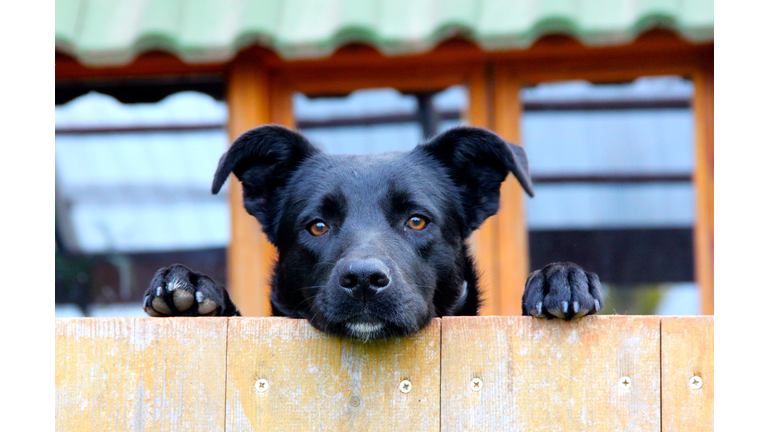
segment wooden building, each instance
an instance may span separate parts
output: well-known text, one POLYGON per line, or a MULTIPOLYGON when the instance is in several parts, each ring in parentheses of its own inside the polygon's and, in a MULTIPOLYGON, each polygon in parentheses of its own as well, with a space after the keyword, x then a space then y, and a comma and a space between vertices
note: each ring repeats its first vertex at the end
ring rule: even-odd
MULTIPOLYGON (((158 83, 169 90, 205 85, 211 75, 223 79, 229 112, 229 135, 233 139, 250 128, 270 122, 294 126, 291 94, 322 95, 346 94, 358 89, 389 87, 405 92, 431 92, 462 83, 470 92, 465 122, 491 129, 509 141, 520 143, 521 87, 542 82, 579 79, 594 82, 627 82, 646 75, 681 75, 694 82, 695 150, 694 182, 696 207, 694 236, 695 278, 700 288, 703 314, 714 314, 714 192, 714 8, 713 1, 575 0, 527 2, 493 0, 479 1, 418 0, 322 1, 305 0, 216 2, 211 0, 171 0, 82 2, 77 0, 56 0, 56 92, 74 96, 125 79, 158 83)), ((522 189, 512 180, 503 184, 501 213, 485 222, 472 240, 487 291, 484 315, 519 315, 520 299, 529 269, 527 235, 522 189)), ((275 253, 255 220, 242 209, 239 183, 231 183, 232 240, 228 250, 228 289, 246 316, 269 315, 265 282, 275 253)))

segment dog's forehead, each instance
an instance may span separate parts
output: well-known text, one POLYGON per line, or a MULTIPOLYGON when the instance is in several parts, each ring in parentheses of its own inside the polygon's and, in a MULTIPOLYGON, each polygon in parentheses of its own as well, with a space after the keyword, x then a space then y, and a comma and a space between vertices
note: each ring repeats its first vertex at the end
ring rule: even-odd
POLYGON ((319 197, 329 193, 341 192, 348 197, 356 197, 363 201, 375 200, 393 189, 403 190, 415 195, 440 194, 445 188, 445 183, 438 182, 445 173, 438 172, 437 167, 426 164, 408 152, 389 152, 366 155, 325 155, 310 161, 297 171, 294 184, 298 193, 305 197, 309 194, 319 197))

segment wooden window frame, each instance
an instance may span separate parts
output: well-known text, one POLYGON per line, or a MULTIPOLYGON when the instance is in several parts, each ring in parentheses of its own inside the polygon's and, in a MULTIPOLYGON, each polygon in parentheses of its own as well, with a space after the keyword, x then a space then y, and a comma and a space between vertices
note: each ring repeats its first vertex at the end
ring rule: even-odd
MULTIPOLYGON (((652 51, 646 50, 608 53, 598 51, 586 56, 583 48, 573 47, 580 55, 565 55, 554 58, 543 56, 531 56, 523 60, 503 60, 496 63, 494 71, 494 128, 503 138, 522 145, 520 130, 522 105, 519 94, 523 86, 553 81, 584 80, 592 82, 628 82, 644 76, 677 75, 691 79, 694 84, 693 111, 695 135, 693 143, 695 160, 693 183, 695 197, 694 248, 694 272, 700 295, 701 306, 700 314, 714 315, 714 66, 714 45, 695 46, 673 43, 665 47, 656 46, 652 51)), ((502 189, 502 207, 497 217, 500 221, 513 221, 505 224, 498 222, 499 259, 527 248, 527 228, 519 222, 524 220, 523 193, 519 186, 508 181, 502 189)), ((499 265, 499 283, 504 289, 498 291, 493 315, 519 315, 524 282, 528 269, 518 265, 524 259, 518 259, 507 265, 499 265)), ((664 40, 665 36, 651 35, 647 44, 653 46, 664 40)))

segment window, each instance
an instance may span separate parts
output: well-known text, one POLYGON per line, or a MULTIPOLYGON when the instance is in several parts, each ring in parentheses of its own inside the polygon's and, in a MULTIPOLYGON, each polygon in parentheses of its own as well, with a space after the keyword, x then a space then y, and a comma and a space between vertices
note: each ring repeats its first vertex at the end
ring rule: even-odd
POLYGON ((543 84, 524 89, 522 96, 523 104, 522 139, 529 156, 537 196, 526 204, 529 233, 530 260, 533 270, 553 261, 571 261, 599 274, 607 293, 605 313, 656 314, 699 314, 699 298, 693 279, 693 249, 694 195, 691 179, 693 168, 693 121, 690 105, 693 90, 690 82, 677 77, 641 78, 626 84, 596 85, 578 81, 543 84))
POLYGON ((210 193, 211 181, 219 158, 229 144, 225 128, 227 113, 225 104, 205 94, 189 91, 171 95, 156 103, 123 104, 111 96, 92 92, 56 107, 56 293, 57 315, 143 315, 140 301, 156 269, 177 262, 186 264, 225 283, 226 270, 225 249, 230 237, 230 217, 226 191, 214 196, 210 193))
POLYGON ((466 89, 462 86, 455 86, 441 92, 410 94, 402 94, 396 90, 387 88, 358 90, 348 95, 333 97, 308 97, 298 92, 293 97, 294 114, 297 126, 311 141, 328 153, 343 154, 362 154, 389 151, 406 151, 428 138, 451 127, 459 124, 463 109, 466 105, 466 89))

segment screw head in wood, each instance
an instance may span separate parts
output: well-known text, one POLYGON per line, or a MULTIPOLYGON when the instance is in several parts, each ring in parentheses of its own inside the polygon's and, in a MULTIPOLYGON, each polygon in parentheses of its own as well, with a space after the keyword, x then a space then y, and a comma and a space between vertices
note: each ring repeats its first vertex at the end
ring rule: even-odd
POLYGON ((473 378, 470 383, 470 389, 473 391, 478 392, 482 389, 483 385, 483 381, 481 379, 477 378, 473 378))
POLYGON ((619 381, 619 388, 627 390, 631 388, 632 382, 631 378, 627 376, 623 376, 619 381))
POLYGON ((701 388, 703 384, 703 380, 698 376, 694 376, 689 379, 688 383, 690 388, 694 390, 697 390, 701 388))
POLYGON ((410 381, 408 380, 404 380, 400 382, 399 386, 399 390, 403 393, 408 393, 412 390, 412 385, 410 381))
POLYGON ((269 384, 267 380, 262 378, 263 379, 258 379, 255 384, 255 387, 257 391, 263 393, 267 391, 269 387, 269 384))

